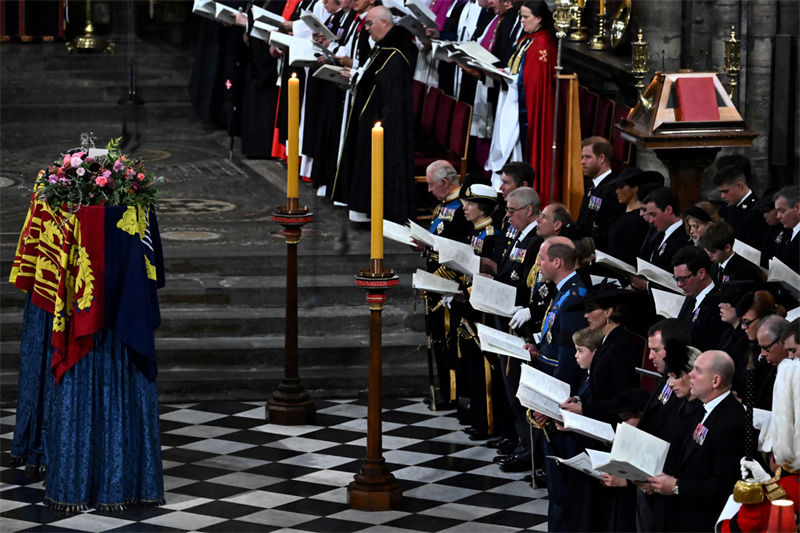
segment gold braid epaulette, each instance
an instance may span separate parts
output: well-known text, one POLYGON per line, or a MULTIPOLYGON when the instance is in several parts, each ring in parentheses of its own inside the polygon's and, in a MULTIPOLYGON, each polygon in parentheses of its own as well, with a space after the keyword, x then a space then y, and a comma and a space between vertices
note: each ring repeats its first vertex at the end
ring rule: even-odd
POLYGON ((778 483, 781 477, 782 469, 779 465, 774 476, 765 482, 759 482, 751 480, 740 480, 735 484, 733 492, 733 498, 736 503, 747 504, 757 504, 763 502, 765 497, 770 501, 773 501, 787 498, 787 493, 778 483))

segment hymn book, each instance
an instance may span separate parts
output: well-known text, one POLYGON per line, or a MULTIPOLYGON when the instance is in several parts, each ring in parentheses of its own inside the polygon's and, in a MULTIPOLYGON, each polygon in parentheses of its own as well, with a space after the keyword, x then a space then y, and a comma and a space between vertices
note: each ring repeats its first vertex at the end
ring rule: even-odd
POLYGON ((448 296, 456 295, 460 292, 458 283, 454 281, 443 278, 419 269, 412 275, 412 288, 436 293, 448 296))
MULTIPOLYGON (((414 245, 411 238, 409 228, 391 221, 384 219, 383 222, 383 236, 394 241, 412 246, 414 245)), ((318 71, 325 67, 323 65, 318 71)))
POLYGON ((683 290, 679 288, 676 282, 670 273, 640 258, 637 258, 637 275, 644 277, 650 281, 655 283, 680 294, 684 294, 683 290))
POLYGON ((787 311, 786 317, 785 317, 788 322, 791 322, 799 318, 800 318, 800 307, 798 307, 791 310, 787 311))
POLYGON ((547 455, 546 457, 553 459, 556 463, 571 467, 599 480, 604 480, 604 474, 594 469, 590 457, 586 452, 583 452, 570 459, 563 459, 553 455, 547 455))
POLYGON ((212 0, 194 0, 192 11, 193 13, 204 17, 216 21, 216 3, 212 0))
POLYGON ((557 421, 562 422, 561 410, 559 406, 569 398, 570 392, 569 384, 563 382, 528 365, 521 365, 520 383, 516 395, 522 405, 541 413, 557 421))
POLYGON ((322 34, 324 40, 330 42, 334 42, 338 39, 323 22, 311 12, 308 12, 299 17, 311 30, 314 33, 322 34))
MULTIPOLYGON (((334 83, 344 88, 350 87, 350 79, 342 74, 344 67, 324 64, 314 71, 311 77, 334 83)), ((388 221, 384 220, 384 236, 393 240, 398 240, 386 234, 386 225, 388 221)), ((397 241, 406 244, 413 245, 409 239, 406 241, 397 241)), ((407 228, 404 228, 407 237, 408 233, 407 228)))
POLYGON ((260 22, 268 26, 276 28, 281 27, 282 23, 286 22, 282 16, 254 5, 250 7, 255 22, 260 22))
POLYGON ((443 237, 438 237, 437 243, 439 254, 439 264, 456 271, 462 274, 470 276, 480 271, 480 257, 474 253, 472 246, 468 244, 459 242, 443 237))
POLYGON ((469 301, 474 309, 480 311, 501 316, 510 317, 514 315, 514 306, 516 295, 516 288, 512 286, 496 281, 484 276, 478 275, 473 277, 472 289, 469 301))
POLYGON ((660 315, 666 318, 677 318, 682 307, 686 297, 678 294, 653 288, 651 289, 655 306, 656 314, 660 315))
POLYGON ((395 24, 404 28, 423 42, 431 39, 426 33, 424 25, 412 15, 407 15, 400 18, 395 24))
POLYGON ((409 234, 411 238, 419 243, 436 250, 437 248, 436 242, 437 236, 421 226, 410 220, 409 221, 409 234))
POLYGON ((530 353, 523 346, 526 340, 490 327, 480 323, 476 323, 477 331, 481 347, 481 350, 517 358, 528 362, 531 360, 530 353))
POLYGON ((271 33, 275 28, 268 25, 262 22, 254 21, 253 26, 250 31, 250 37, 258 39, 268 43, 271 33))
POLYGON ((733 251, 750 262, 761 268, 761 252, 755 248, 737 239, 733 243, 733 251))
POLYGON ((796 292, 800 287, 800 275, 793 271, 777 258, 769 259, 768 282, 779 282, 783 284, 788 288, 796 292))
POLYGON ((216 11, 215 15, 217 20, 223 23, 232 24, 236 24, 236 15, 241 12, 237 10, 222 4, 217 3, 215 6, 216 11))
POLYGON ((615 270, 631 275, 637 275, 636 269, 631 265, 599 250, 595 250, 595 263, 606 265, 615 270))
POLYGON ((622 423, 617 425, 614 441, 610 453, 587 449, 594 469, 633 481, 644 481, 663 472, 663 468, 669 448, 669 443, 626 423, 622 423))
POLYGON ((560 412, 563 419, 563 424, 566 429, 593 439, 609 443, 613 442, 615 435, 614 429, 610 424, 600 421, 575 413, 562 409, 560 412))
POLYGON ((424 3, 419 0, 408 0, 406 7, 423 26, 430 28, 437 28, 438 26, 436 22, 436 14, 432 11, 424 3))

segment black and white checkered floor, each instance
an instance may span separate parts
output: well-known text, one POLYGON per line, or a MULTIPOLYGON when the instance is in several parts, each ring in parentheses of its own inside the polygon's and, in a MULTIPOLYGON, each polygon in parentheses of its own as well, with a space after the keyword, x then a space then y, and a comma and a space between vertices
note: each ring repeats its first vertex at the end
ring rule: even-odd
POLYGON ((161 423, 166 505, 158 508, 135 507, 119 513, 100 513, 93 510, 73 516, 43 507, 43 483, 25 477, 24 469, 10 467, 8 451, 13 433, 14 409, 0 409, 0 445, 3 453, 0 469, 0 531, 221 531, 399 532, 438 531, 458 532, 546 530, 547 491, 534 489, 522 480, 523 474, 504 474, 492 461, 496 451, 469 440, 452 412, 430 412, 420 399, 385 399, 383 417, 383 456, 404 490, 401 508, 384 512, 363 512, 348 508, 346 487, 360 467, 360 458, 365 455, 367 400, 317 400, 317 425, 285 427, 266 423, 264 402, 211 402, 161 405, 161 423))

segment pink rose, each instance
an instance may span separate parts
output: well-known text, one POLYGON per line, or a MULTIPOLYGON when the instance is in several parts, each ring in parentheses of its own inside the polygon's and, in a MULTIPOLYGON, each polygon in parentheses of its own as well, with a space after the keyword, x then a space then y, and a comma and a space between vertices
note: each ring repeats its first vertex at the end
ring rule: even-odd
POLYGON ((143 181, 145 179, 145 175, 143 173, 139 173, 137 174, 137 178, 139 181, 143 181))
POLYGON ((73 156, 70 161, 70 165, 72 168, 76 168, 80 166, 82 163, 82 159, 78 156, 73 156))
POLYGON ((98 186, 103 187, 107 185, 108 181, 108 179, 104 176, 102 175, 95 178, 95 181, 98 186))
POLYGON ((102 176, 106 178, 109 178, 111 175, 111 171, 107 170, 105 170, 101 173, 101 177, 102 176))
POLYGON ((95 158, 93 157, 88 156, 83 160, 90 163, 95 161, 95 158))
POLYGON ((114 163, 113 168, 114 172, 118 172, 124 168, 124 167, 123 163, 119 160, 118 160, 114 163))
POLYGON ((55 175, 50 175, 48 179, 49 183, 50 183, 54 184, 58 182, 58 180, 55 175))
POLYGON ((83 167, 80 167, 76 169, 76 173, 78 176, 82 176, 84 175, 86 171, 83 167))

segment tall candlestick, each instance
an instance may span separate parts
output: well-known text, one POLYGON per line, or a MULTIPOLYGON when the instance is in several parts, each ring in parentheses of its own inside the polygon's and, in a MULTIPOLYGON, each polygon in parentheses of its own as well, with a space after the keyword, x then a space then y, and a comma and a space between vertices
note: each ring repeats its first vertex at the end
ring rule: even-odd
POLYGON ((378 121, 372 129, 372 165, 371 174, 372 178, 371 185, 371 259, 383 259, 383 220, 384 186, 384 129, 378 121))
POLYGON ((291 77, 288 81, 288 158, 287 165, 288 169, 287 176, 287 199, 297 199, 299 196, 298 190, 299 176, 299 81, 293 72, 291 77))
POLYGON ((606 9, 605 0, 599 0, 599 12, 600 14, 604 14, 606 13, 606 9))

